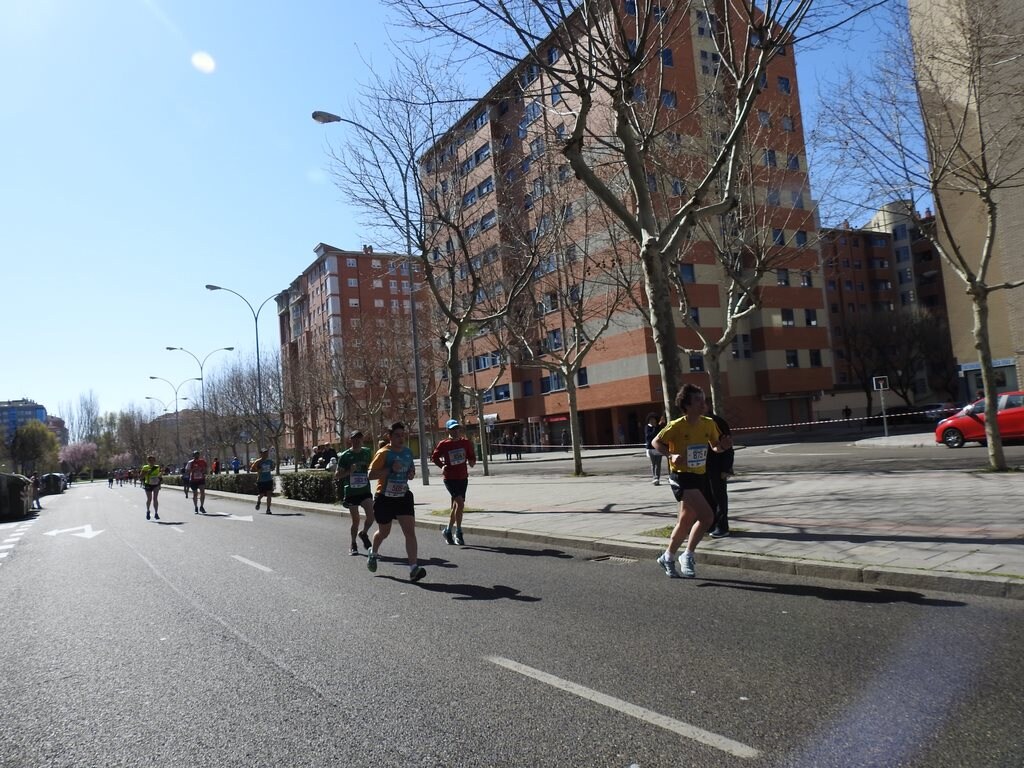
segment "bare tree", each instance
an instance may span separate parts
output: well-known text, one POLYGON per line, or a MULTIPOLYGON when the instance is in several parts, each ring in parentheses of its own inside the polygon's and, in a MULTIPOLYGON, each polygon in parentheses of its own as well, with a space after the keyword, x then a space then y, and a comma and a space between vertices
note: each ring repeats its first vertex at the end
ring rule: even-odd
POLYGON ((91 390, 87 393, 81 394, 77 404, 67 403, 62 403, 59 408, 59 412, 67 427, 70 442, 94 442, 98 439, 100 431, 100 414, 98 400, 94 392, 91 390))
POLYGON ((562 4, 539 0, 495 4, 489 0, 388 0, 416 30, 451 41, 455 50, 483 52, 497 65, 515 69, 525 98, 539 100, 557 86, 563 99, 554 109, 569 127, 558 146, 576 175, 629 234, 643 268, 647 308, 662 377, 662 395, 667 413, 675 410, 673 400, 682 375, 676 339, 670 272, 678 252, 699 222, 728 213, 737 204, 734 173, 738 145, 746 130, 772 58, 797 40, 798 31, 807 24, 829 27, 867 3, 844 2, 815 4, 808 0, 767 4, 764 8, 738 0, 640 0, 627 4, 598 0, 562 4), (664 93, 666 46, 673 40, 692 39, 692 26, 698 26, 715 53, 715 71, 704 92, 664 93), (656 177, 665 171, 654 161, 659 146, 665 142, 678 142, 686 150, 689 161, 670 170, 687 189, 665 212, 658 211, 656 177), (726 126, 709 154, 695 143, 692 128, 704 100, 715 99, 726 126))
POLYGON ((1024 286, 1024 279, 1007 275, 999 277, 993 258, 1001 238, 1000 202, 1006 194, 1024 185, 1024 86, 1020 53, 1024 46, 1017 6, 994 1, 938 0, 929 4, 913 2, 913 30, 906 6, 892 3, 884 52, 875 57, 876 75, 850 77, 839 90, 846 98, 829 101, 821 134, 832 143, 837 160, 844 163, 851 185, 858 185, 863 192, 858 201, 873 209, 880 202, 905 199, 912 211, 930 203, 935 206, 934 225, 922 229, 935 250, 962 282, 973 308, 973 336, 986 397, 986 433, 989 462, 994 470, 1008 469, 996 419, 997 403, 989 330, 989 304, 992 294, 1024 286))

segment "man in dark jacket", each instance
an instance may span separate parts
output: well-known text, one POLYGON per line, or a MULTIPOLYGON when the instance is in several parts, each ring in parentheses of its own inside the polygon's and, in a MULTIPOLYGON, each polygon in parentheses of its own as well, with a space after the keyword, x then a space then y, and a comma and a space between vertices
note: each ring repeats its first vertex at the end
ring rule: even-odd
MULTIPOLYGON (((715 514, 715 522, 708 535, 714 538, 723 538, 729 536, 727 477, 733 473, 734 455, 734 449, 730 448, 723 452, 709 452, 707 458, 707 476, 713 502, 713 510, 715 514)), ((711 414, 710 418, 714 420, 723 436, 731 434, 730 427, 724 418, 717 414, 711 414)))

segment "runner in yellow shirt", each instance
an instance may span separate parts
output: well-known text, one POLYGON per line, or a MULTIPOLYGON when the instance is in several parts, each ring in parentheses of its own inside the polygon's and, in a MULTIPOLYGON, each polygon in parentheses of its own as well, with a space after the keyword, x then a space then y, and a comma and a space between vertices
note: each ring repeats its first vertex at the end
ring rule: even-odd
POLYGON ((710 502, 706 463, 708 451, 723 452, 732 448, 731 436, 721 435, 715 421, 704 415, 707 408, 703 389, 687 383, 678 394, 675 402, 684 415, 668 424, 652 441, 652 449, 669 456, 670 483, 675 497, 680 503, 677 523, 672 532, 667 550, 656 560, 670 578, 680 577, 676 570, 676 554, 685 537, 686 549, 680 559, 681 575, 687 578, 695 578, 694 550, 714 521, 713 507, 710 502))
POLYGON ((155 460, 155 456, 148 455, 146 464, 140 469, 140 477, 146 496, 146 519, 150 520, 150 509, 151 505, 156 520, 160 519, 158 513, 158 496, 162 481, 162 470, 155 460))

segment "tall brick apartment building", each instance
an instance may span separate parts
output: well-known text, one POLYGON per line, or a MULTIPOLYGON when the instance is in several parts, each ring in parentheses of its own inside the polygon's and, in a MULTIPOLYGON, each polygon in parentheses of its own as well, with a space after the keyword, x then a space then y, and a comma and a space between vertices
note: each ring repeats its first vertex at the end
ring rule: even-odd
MULTIPOLYGON (((453 199, 437 208, 460 211, 462 230, 440 220, 433 222, 433 260, 442 261, 465 243, 470 257, 486 275, 481 300, 507 291, 513 274, 532 248, 538 263, 526 299, 535 304, 533 359, 561 350, 577 332, 567 316, 566 301, 602 301, 601 291, 573 292, 586 275, 577 267, 587 255, 597 261, 613 252, 619 239, 560 153, 578 105, 536 61, 557 62, 562 53, 552 37, 503 78, 423 155, 421 176, 432 199, 453 199)), ((833 387, 832 362, 810 194, 793 49, 785 46, 770 62, 750 122, 751 196, 769 245, 786 257, 763 278, 759 307, 743 319, 731 349, 723 357, 727 417, 736 425, 786 424, 810 419, 820 393, 833 387)), ((661 50, 637 79, 632 98, 639 108, 657 106, 667 126, 648 182, 659 208, 666 211, 685 190, 686 173, 707 160, 706 143, 720 140, 711 111, 695 118, 688 110, 699 99, 714 105, 721 62, 712 38, 719 26, 716 18, 694 8, 689 17, 667 20, 661 50)), ((624 303, 577 375, 581 435, 585 444, 638 443, 647 413, 662 411, 660 376, 655 346, 641 311, 624 303)), ((496 383, 484 392, 483 416, 499 437, 517 432, 530 444, 559 443, 569 415, 564 378, 496 351, 497 341, 485 334, 464 345, 462 371, 479 385, 505 366, 496 383)), ((680 270, 690 316, 711 332, 722 328, 725 296, 722 274, 709 238, 698 238, 687 246, 680 270)), ((686 381, 708 384, 701 355, 682 356, 686 381)), ((612 3, 627 29, 636 28, 636 2, 612 3)), ((677 313, 676 334, 680 346, 692 346, 697 341, 677 313)), ((629 288, 641 306, 646 300, 639 276, 629 288)), ((585 151, 599 153, 601 145, 593 136, 585 151)), ((632 192, 624 187, 620 199, 632 206, 632 192)), ((607 140, 615 140, 610 121, 607 140)))
POLYGON ((358 251, 343 250, 320 242, 314 249, 317 258, 278 296, 279 327, 286 402, 290 415, 284 448, 300 457, 309 454, 315 445, 338 442, 352 428, 362 429, 370 439, 398 418, 415 425, 416 404, 410 327, 414 270, 405 256, 391 253, 375 253, 369 245, 358 251))

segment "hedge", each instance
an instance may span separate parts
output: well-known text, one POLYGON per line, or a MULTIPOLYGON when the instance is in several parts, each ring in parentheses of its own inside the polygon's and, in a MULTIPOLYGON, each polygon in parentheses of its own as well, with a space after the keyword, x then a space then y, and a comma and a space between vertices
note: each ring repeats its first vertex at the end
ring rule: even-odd
MULTIPOLYGON (((251 473, 235 474, 231 473, 222 473, 218 474, 207 474, 205 486, 209 490, 225 491, 242 494, 255 495, 257 491, 257 473, 251 473)), ((182 480, 181 475, 165 475, 162 480, 164 485, 182 486, 182 480)))
POLYGON ((284 497, 290 499, 322 503, 336 503, 340 501, 337 484, 333 477, 333 471, 315 471, 291 472, 281 475, 281 487, 284 497))

